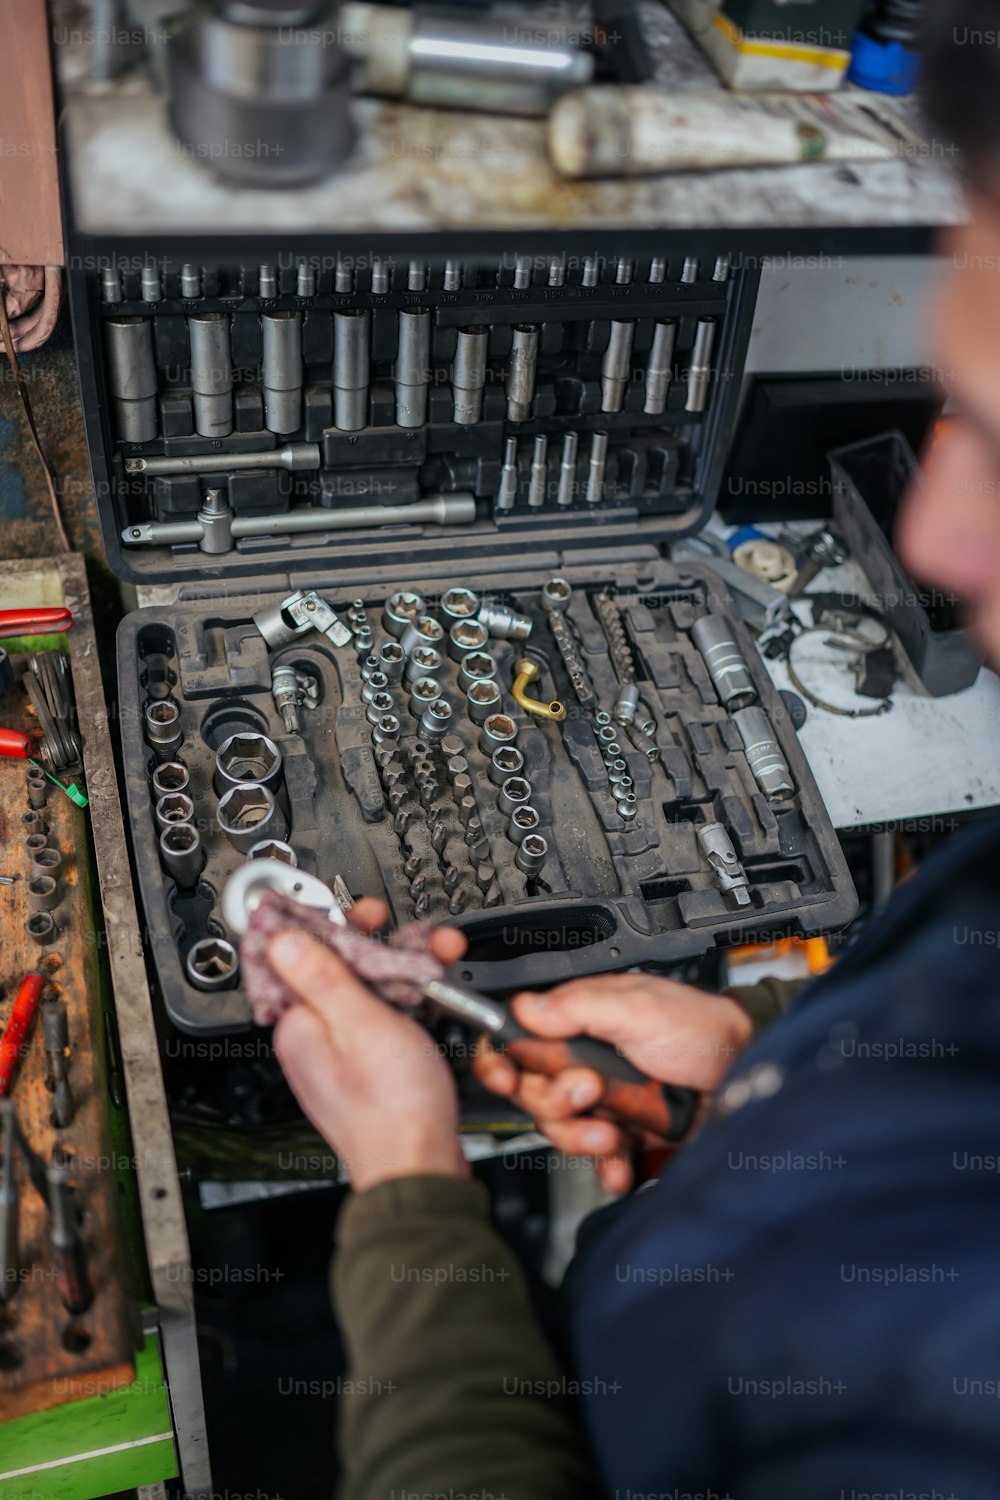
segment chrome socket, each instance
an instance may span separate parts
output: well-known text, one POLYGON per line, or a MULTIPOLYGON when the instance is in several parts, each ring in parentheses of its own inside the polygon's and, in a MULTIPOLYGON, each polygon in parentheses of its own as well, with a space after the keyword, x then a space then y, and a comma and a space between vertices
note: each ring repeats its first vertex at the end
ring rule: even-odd
POLYGON ((467 691, 468 714, 473 723, 484 725, 497 714, 502 705, 502 694, 496 682, 490 679, 473 683, 467 691))
POLYGON ((384 675, 387 683, 393 684, 402 681, 406 665, 406 656, 398 642, 391 641, 383 644, 380 650, 378 658, 379 669, 384 675))
POLYGON ((220 746, 216 755, 214 785, 219 797, 235 786, 253 784, 274 789, 280 781, 282 766, 281 752, 273 740, 256 732, 237 732, 226 739, 220 746))
POLYGON ((440 622, 426 614, 419 614, 409 622, 403 632, 400 643, 404 652, 408 655, 418 647, 439 648, 444 639, 444 629, 440 622))
POLYGON ((194 803, 187 793, 169 793, 158 800, 155 806, 155 817, 158 826, 161 830, 173 824, 191 823, 195 815, 194 803))
POLYGON ((412 620, 426 611, 424 601, 420 595, 411 591, 396 591, 387 599, 382 611, 382 624, 387 633, 398 641, 412 620))
POLYGON ((360 430, 368 425, 368 411, 370 368, 370 315, 367 310, 345 309, 334 312, 334 349, 333 372, 334 426, 343 431, 360 430))
POLYGON ((540 825, 540 819, 537 810, 528 804, 516 807, 509 820, 507 833, 510 840, 517 844, 521 844, 527 835, 534 833, 540 825))
POLYGON ((458 619, 451 625, 449 633, 448 654, 451 659, 460 663, 469 653, 482 653, 488 644, 489 634, 485 626, 480 621, 470 618, 458 619))
POLYGON ((205 856, 199 832, 192 823, 171 825, 163 829, 159 841, 160 858, 166 870, 180 888, 189 889, 196 886, 205 862, 205 856))
POLYGON ((198 940, 188 951, 185 960, 185 971, 190 984, 202 991, 217 991, 232 987, 235 983, 239 970, 238 956, 235 947, 225 938, 210 936, 198 940))
POLYGON ((515 865, 526 874, 536 874, 542 867, 548 854, 548 847, 547 840, 541 835, 536 832, 528 832, 519 845, 515 857, 515 865))
POLYGON ((636 683, 622 683, 614 707, 614 718, 619 724, 624 725, 633 723, 639 702, 639 689, 636 683))
POLYGON ((727 621, 719 615, 707 614, 694 621, 690 635, 702 656, 722 704, 731 711, 743 708, 757 697, 756 689, 746 661, 733 636, 733 630, 727 621))
POLYGON ((633 790, 634 784, 632 778, 627 775, 622 775, 616 783, 612 785, 612 795, 616 801, 620 802, 626 799, 629 795, 634 795, 633 790))
POLYGON ((443 659, 440 653, 433 647, 417 647, 408 658, 404 672, 404 680, 407 686, 411 686, 414 681, 421 677, 437 677, 443 665, 443 659))
POLYGON ((372 739, 377 746, 393 744, 398 738, 400 731, 400 720, 393 714, 386 714, 378 721, 373 730, 372 739))
POLYGON ((512 776, 518 776, 524 769, 524 756, 514 745, 502 745, 492 753, 488 775, 491 783, 499 788, 512 776))
POLYGON ((24 927, 28 935, 38 946, 46 946, 54 941, 59 932, 50 911, 35 911, 28 917, 24 927))
POLYGON ((638 808, 637 799, 634 793, 630 792, 622 799, 617 804, 617 810, 621 818, 627 822, 636 819, 638 808))
POLYGON ((677 324, 671 320, 660 320, 655 324, 652 346, 648 357, 645 376, 645 398, 643 411, 647 414, 662 414, 665 410, 668 391, 672 376, 673 361, 677 324))
POLYGON ((782 753, 769 718, 763 709, 755 705, 733 713, 732 718, 738 729, 744 744, 747 760, 754 778, 769 802, 783 801, 794 795, 796 788, 789 768, 782 753))
POLYGON ((424 710, 432 702, 441 696, 440 685, 436 678, 418 677, 411 683, 410 696, 410 712, 419 720, 424 710))
POLYGON ((462 425, 473 425, 480 422, 486 373, 488 329, 480 324, 457 330, 456 349, 452 366, 453 422, 462 425))
POLYGON ((221 831, 240 852, 245 853, 265 837, 285 841, 288 830, 287 820, 269 788, 261 785, 250 783, 231 787, 221 798, 218 807, 218 824, 221 831))
POLYGON ((440 606, 442 615, 450 621, 471 620, 476 616, 480 606, 480 599, 473 591, 462 586, 457 586, 447 590, 442 596, 440 606))
POLYGON ((532 790, 529 782, 524 777, 509 777, 502 785, 498 800, 498 806, 501 813, 510 819, 516 807, 530 804, 532 790))
POLYGON ((420 720, 420 731, 428 740, 441 740, 449 730, 453 716, 451 704, 445 698, 437 698, 426 706, 420 720))
POLYGON ((190 778, 187 767, 180 761, 168 761, 155 766, 152 775, 152 790, 154 799, 158 800, 172 793, 182 793, 188 790, 190 778))
POLYGON ((269 431, 284 435, 298 430, 302 425, 303 364, 302 341, 302 313, 294 310, 261 311, 262 350, 261 377, 264 411, 264 425, 269 431))
POLYGON ((578 433, 571 431, 564 435, 557 488, 556 501, 559 506, 569 506, 576 497, 576 468, 578 452, 578 433))
POLYGON ((483 723, 479 741, 480 749, 491 758, 499 748, 513 745, 517 737, 517 723, 511 716, 501 713, 493 713, 483 723))
POLYGON ((527 499, 528 508, 541 508, 547 499, 548 479, 548 465, 547 461, 548 439, 546 435, 540 434, 534 438, 527 499))
POLYGON ((189 315, 187 320, 190 342, 190 369, 195 432, 205 437, 221 438, 233 433, 233 404, 230 326, 228 314, 216 310, 189 315))
POLYGON ((297 867, 298 863, 297 856, 293 849, 287 842, 274 839, 265 839, 252 846, 247 855, 248 860, 265 859, 276 859, 292 867, 297 867))
POLYGON ((459 671, 459 681, 464 691, 468 692, 474 683, 496 679, 497 665, 493 657, 489 653, 478 651, 471 651, 461 659, 459 671))
POLYGON ((532 630, 532 621, 527 617, 519 614, 509 606, 484 603, 480 607, 478 618, 492 636, 501 639, 527 640, 532 630))
POLYGON ((534 325, 519 324, 514 326, 506 380, 507 416, 509 421, 523 422, 530 417, 535 393, 536 373, 539 339, 539 328, 534 325))
POLYGON ((376 693, 368 704, 366 714, 367 721, 374 726, 384 717, 392 713, 395 706, 392 694, 387 691, 381 691, 376 693))
POLYGON ((163 699, 147 704, 144 715, 145 736, 160 761, 173 760, 183 740, 179 706, 173 699, 163 699))
POLYGON ((632 350, 636 325, 634 321, 611 320, 609 342, 602 361, 601 382, 601 411, 610 413, 621 412, 630 373, 632 350))
POLYGON ((571 585, 564 579, 560 577, 554 577, 549 579, 542 585, 541 598, 543 606, 546 610, 559 613, 564 612, 568 607, 572 592, 571 585))
POLYGON ((624 759, 618 758, 608 762, 608 776, 609 782, 613 785, 617 785, 628 773, 627 763, 624 759))
POLYGON ((364 702, 370 704, 377 695, 386 691, 389 685, 389 681, 386 675, 379 669, 370 673, 361 690, 361 697, 364 702))
POLYGON ((421 428, 426 422, 431 364, 431 313, 427 308, 401 308, 398 317, 398 342, 394 371, 396 424, 403 428, 421 428))

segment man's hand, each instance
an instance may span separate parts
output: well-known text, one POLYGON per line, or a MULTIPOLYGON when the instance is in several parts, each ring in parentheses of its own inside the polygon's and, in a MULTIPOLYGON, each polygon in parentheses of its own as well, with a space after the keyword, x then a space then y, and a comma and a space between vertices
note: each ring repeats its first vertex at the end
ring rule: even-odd
MULTIPOLYGON (((392 1178, 427 1174, 465 1177, 469 1172, 458 1141, 458 1102, 453 1076, 426 1028, 371 993, 331 950, 307 935, 289 930, 276 936, 268 947, 268 962, 302 1000, 282 1016, 274 1030, 275 1053, 304 1112, 344 1163, 358 1192, 392 1178)), ((443 928, 434 932, 434 952, 445 965, 456 961, 465 950, 465 941, 456 930, 443 928)), ((364 899, 350 913, 352 923, 370 932, 385 923, 387 912, 382 902, 364 899)))
MULTIPOLYGON (((749 1019, 734 1001, 667 980, 638 973, 574 981, 543 994, 524 993, 515 998, 513 1009, 518 1020, 536 1035, 551 1039, 588 1035, 607 1040, 648 1076, 710 1094, 753 1034, 749 1019)), ((625 1192, 632 1183, 631 1149, 637 1138, 628 1121, 611 1118, 601 1109, 605 1083, 595 1071, 582 1067, 565 1068, 553 1076, 541 1071, 544 1056, 536 1043, 515 1043, 502 1055, 484 1042, 480 1044, 474 1071, 485 1086, 520 1105, 561 1152, 597 1158, 598 1173, 608 1190, 625 1192), (516 1065, 520 1048, 524 1048, 531 1072, 516 1065)))

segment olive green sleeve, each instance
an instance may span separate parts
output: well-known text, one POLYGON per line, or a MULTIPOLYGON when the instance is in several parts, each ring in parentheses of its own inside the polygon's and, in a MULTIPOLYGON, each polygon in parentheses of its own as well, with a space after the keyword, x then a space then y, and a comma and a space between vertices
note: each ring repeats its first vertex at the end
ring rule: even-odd
POLYGON ((429 1176, 391 1180, 348 1199, 338 1223, 333 1271, 334 1306, 348 1349, 348 1383, 341 1409, 341 1454, 345 1473, 338 1500, 383 1500, 390 1495, 491 1493, 512 1500, 582 1500, 594 1492, 583 1437, 573 1418, 571 1389, 542 1333, 516 1259, 492 1227, 485 1188, 473 1181, 429 1176))
POLYGON ((797 994, 809 981, 805 979, 784 980, 773 976, 764 979, 753 985, 727 987, 722 993, 734 1000, 748 1015, 753 1026, 753 1033, 756 1037, 783 1014, 797 994))

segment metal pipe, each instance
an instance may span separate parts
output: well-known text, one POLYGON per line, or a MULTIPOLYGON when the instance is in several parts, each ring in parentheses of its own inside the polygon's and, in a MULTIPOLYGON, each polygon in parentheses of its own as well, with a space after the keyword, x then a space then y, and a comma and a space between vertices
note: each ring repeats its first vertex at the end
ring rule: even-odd
POLYGON ((302 354, 302 316, 298 311, 282 310, 261 313, 262 345, 261 379, 263 390, 265 427, 274 433, 285 434, 297 431, 302 424, 303 359, 302 354))
POLYGON ((231 348, 229 317, 222 312, 205 312, 188 316, 191 358, 191 380, 195 428, 203 436, 217 438, 229 435, 233 429, 231 348))
MULTIPOLYGON (((367 506, 328 511, 318 508, 309 508, 281 515, 239 516, 232 521, 231 530, 233 539, 286 533, 293 534, 351 529, 372 526, 395 526, 417 524, 466 525, 475 521, 476 505, 474 496, 466 492, 456 492, 398 506, 367 506)), ((170 523, 150 522, 124 528, 121 535, 125 545, 180 545, 193 542, 200 543, 206 538, 206 528, 196 520, 170 523)))
POLYGON ((152 341, 152 320, 140 317, 120 317, 105 320, 105 343, 107 354, 108 381, 115 414, 115 426, 119 439, 130 442, 147 442, 158 436, 157 404, 156 400, 158 388, 152 341))

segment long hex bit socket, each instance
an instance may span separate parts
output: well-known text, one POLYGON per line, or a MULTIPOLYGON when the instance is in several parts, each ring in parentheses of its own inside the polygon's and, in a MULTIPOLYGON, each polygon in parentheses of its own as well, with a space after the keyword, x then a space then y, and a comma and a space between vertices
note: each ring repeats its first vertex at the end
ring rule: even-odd
POLYGON ((514 326, 512 333, 512 344, 506 381, 507 415, 509 420, 521 422, 530 418, 535 389, 539 333, 537 326, 520 324, 514 326))
POLYGON ((427 308, 404 308, 399 311, 397 353, 394 371, 396 424, 405 428, 420 428, 426 423, 430 369, 431 331, 431 314, 427 308))
POLYGON ((303 360, 302 353, 302 317, 300 312, 289 310, 261 313, 262 347, 261 377, 263 392, 265 427, 272 432, 283 434, 294 432, 302 425, 303 360))
POLYGON ((191 358, 191 382, 195 428, 202 436, 216 438, 229 435, 233 429, 232 379, 229 318, 222 312, 205 312, 188 316, 191 358))
POLYGON ((334 395, 334 424, 339 430, 354 431, 367 427, 370 368, 370 316, 367 310, 350 309, 334 312, 334 350, 333 373, 334 395))
POLYGON ((488 335, 488 329, 480 324, 458 329, 455 355, 452 367, 453 405, 453 421, 462 425, 473 425, 480 422, 485 382, 488 335))
POLYGON ((127 442, 143 442, 155 439, 158 435, 157 394, 158 388, 152 341, 152 320, 141 317, 120 317, 106 320, 104 326, 108 379, 117 436, 127 442))
POLYGON ((677 326, 674 320, 661 320, 656 323, 652 344, 646 367, 644 413, 649 414, 659 414, 664 413, 669 386, 672 376, 673 357, 677 326))

